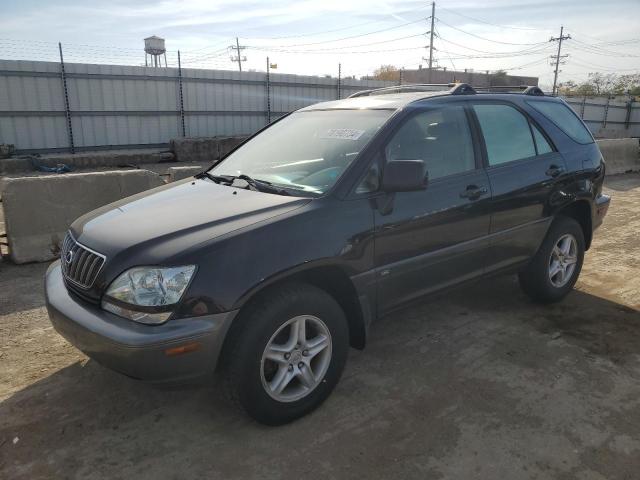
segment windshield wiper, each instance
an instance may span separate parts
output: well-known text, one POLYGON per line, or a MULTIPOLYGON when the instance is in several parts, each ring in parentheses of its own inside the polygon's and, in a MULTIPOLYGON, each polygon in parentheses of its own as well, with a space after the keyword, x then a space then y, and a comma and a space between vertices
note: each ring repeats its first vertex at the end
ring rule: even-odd
POLYGON ((245 174, 242 174, 232 178, 240 179, 245 181, 248 185, 256 190, 261 191, 267 193, 275 193, 281 195, 290 195, 290 193, 284 189, 273 186, 269 181, 255 179, 245 174))
POLYGON ((235 177, 229 176, 220 176, 211 174, 209 171, 204 171, 195 175, 194 177, 199 179, 203 178, 207 178, 215 182, 216 183, 232 183, 234 178, 235 177))
POLYGON ((218 184, 224 184, 231 187, 236 179, 245 181, 248 187, 250 187, 255 190, 267 193, 273 193, 281 195, 291 195, 288 191, 282 188, 275 187, 269 181, 255 179, 245 174, 235 176, 233 175, 213 175, 208 170, 195 175, 196 178, 208 178, 218 184))

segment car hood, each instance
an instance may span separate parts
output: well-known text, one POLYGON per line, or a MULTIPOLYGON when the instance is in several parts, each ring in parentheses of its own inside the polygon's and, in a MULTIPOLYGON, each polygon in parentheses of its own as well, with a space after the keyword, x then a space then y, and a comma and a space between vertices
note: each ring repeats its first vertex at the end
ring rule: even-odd
POLYGON ((173 256, 194 246, 231 232, 285 213, 308 203, 311 199, 272 194, 236 188, 217 184, 207 179, 190 179, 147 191, 97 209, 77 219, 71 226, 72 233, 80 243, 109 257, 137 253, 135 261, 163 263, 173 256))

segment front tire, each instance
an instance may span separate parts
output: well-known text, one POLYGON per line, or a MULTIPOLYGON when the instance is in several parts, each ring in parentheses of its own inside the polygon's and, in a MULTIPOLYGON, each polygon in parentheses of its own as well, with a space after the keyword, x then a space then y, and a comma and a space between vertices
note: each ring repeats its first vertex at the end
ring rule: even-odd
POLYGON ((311 285, 297 285, 291 284, 269 292, 253 302, 241 314, 239 326, 231 332, 230 344, 223 354, 225 385, 228 396, 258 422, 270 425, 282 425, 303 416, 317 408, 329 395, 339 380, 345 365, 349 346, 349 331, 344 313, 336 301, 326 292, 311 285))
POLYGON ((564 298, 573 288, 579 276, 583 263, 585 248, 584 234, 579 223, 571 217, 559 216, 553 222, 540 248, 528 266, 519 273, 519 281, 523 291, 535 301, 542 303, 549 303, 556 302, 564 298))

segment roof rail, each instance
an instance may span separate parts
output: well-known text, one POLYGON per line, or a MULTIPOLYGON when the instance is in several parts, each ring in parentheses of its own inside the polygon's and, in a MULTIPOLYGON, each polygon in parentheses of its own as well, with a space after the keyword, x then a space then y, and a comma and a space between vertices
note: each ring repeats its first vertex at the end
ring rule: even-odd
POLYGON ((525 95, 544 96, 544 92, 537 86, 533 86, 523 85, 515 86, 492 86, 474 87, 477 92, 482 93, 489 93, 493 91, 498 91, 509 90, 501 93, 521 93, 525 95))
POLYGON ((511 90, 503 93, 521 93, 527 95, 544 96, 544 92, 539 87, 523 85, 517 86, 498 86, 474 87, 466 83, 449 83, 447 84, 406 84, 359 91, 349 96, 348 98, 353 98, 366 96, 408 92, 446 91, 452 95, 467 95, 479 93, 489 93, 493 91, 511 90))
POLYGON ((464 83, 450 83, 446 84, 408 84, 385 87, 360 91, 349 96, 348 98, 353 98, 365 96, 388 94, 396 93, 411 92, 447 91, 453 95, 475 93, 472 87, 464 83))

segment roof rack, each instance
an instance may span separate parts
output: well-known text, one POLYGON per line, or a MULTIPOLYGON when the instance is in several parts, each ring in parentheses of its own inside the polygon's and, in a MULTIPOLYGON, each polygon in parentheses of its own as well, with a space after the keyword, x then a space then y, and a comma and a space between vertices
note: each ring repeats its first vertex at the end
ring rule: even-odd
POLYGON ((501 91, 502 93, 521 93, 527 95, 544 96, 543 90, 536 86, 528 86, 524 85, 518 86, 504 86, 474 87, 466 83, 449 83, 447 84, 407 84, 360 91, 349 96, 348 98, 353 98, 366 96, 410 92, 445 91, 452 95, 466 95, 480 93, 489 93, 493 91, 501 91), (512 90, 509 92, 502 92, 503 90, 512 90))

